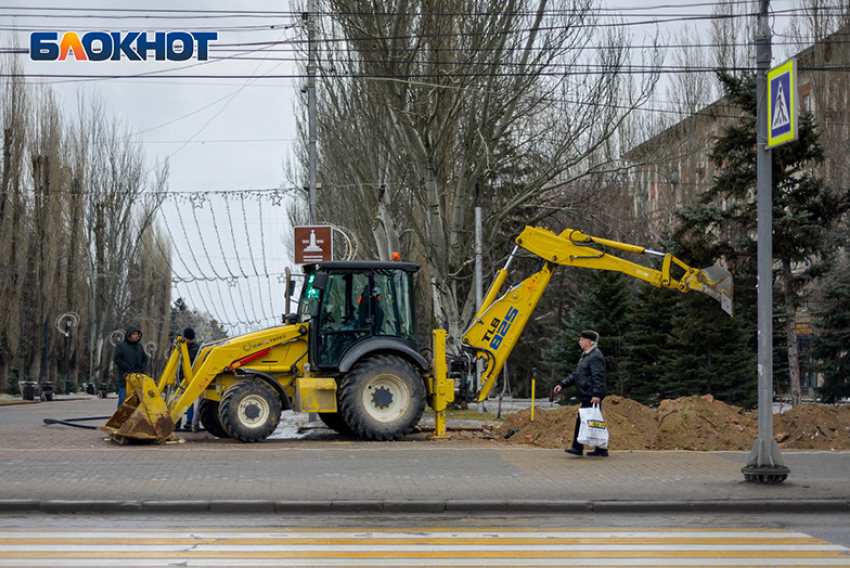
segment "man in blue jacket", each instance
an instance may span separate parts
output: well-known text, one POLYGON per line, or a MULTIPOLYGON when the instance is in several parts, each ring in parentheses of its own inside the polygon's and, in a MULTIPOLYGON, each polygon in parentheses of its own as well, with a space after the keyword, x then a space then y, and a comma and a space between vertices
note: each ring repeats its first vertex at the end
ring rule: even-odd
POLYGON ((113 362, 117 368, 116 385, 118 392, 118 406, 120 407, 126 397, 126 375, 136 373, 144 373, 148 362, 148 358, 140 341, 142 334, 140 329, 133 325, 129 325, 126 331, 124 340, 116 345, 113 354, 113 362))
MULTIPOLYGON (((560 383, 554 387, 554 393, 558 394, 567 386, 574 384, 578 391, 581 409, 590 407, 594 404, 600 404, 606 393, 606 385, 605 380, 606 364, 604 356, 598 347, 599 333, 587 330, 580 333, 579 345, 582 350, 582 354, 575 371, 560 383)), ((577 440, 581 423, 580 417, 577 417, 572 446, 564 451, 570 454, 582 457, 583 451, 583 445, 579 444, 577 440)), ((608 456, 608 450, 597 448, 587 453, 590 456, 608 456)))

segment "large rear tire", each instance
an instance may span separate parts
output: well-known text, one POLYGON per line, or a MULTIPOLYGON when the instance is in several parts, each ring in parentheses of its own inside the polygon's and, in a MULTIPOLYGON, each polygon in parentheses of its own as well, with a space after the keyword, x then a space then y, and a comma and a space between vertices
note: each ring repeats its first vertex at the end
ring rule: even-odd
POLYGON ((200 401, 199 408, 199 413, 200 421, 206 431, 217 438, 230 438, 230 436, 223 427, 220 421, 218 412, 219 408, 219 402, 205 399, 200 401))
POLYGON ((320 412, 318 415, 322 422, 329 428, 346 437, 356 437, 355 432, 348 425, 340 412, 332 413, 324 413, 320 412))
POLYGON ((379 355, 358 363, 342 381, 340 387, 340 411, 345 422, 359 438, 379 441, 400 439, 411 431, 418 423, 425 409, 426 394, 423 380, 410 363, 398 357, 387 355, 379 355))
POLYGON ((269 386, 261 381, 250 379, 244 379, 231 386, 223 395, 219 404, 219 417, 223 427, 231 437, 243 442, 255 442, 263 440, 273 433, 279 424, 282 405, 279 395, 269 386))

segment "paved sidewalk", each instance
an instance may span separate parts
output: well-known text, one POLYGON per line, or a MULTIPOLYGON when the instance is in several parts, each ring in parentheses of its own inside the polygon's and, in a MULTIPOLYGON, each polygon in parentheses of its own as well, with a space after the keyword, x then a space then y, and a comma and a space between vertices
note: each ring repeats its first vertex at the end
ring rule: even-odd
POLYGON ((205 433, 183 433, 186 443, 155 446, 121 446, 105 439, 103 432, 42 423, 45 417, 62 419, 110 415, 116 399, 93 399, 0 407, 0 512, 31 510, 58 512, 113 511, 376 512, 470 512, 577 513, 583 511, 717 511, 740 512, 791 511, 850 511, 850 452, 782 452, 791 476, 778 486, 745 482, 740 470, 747 458, 746 452, 612 452, 609 458, 573 457, 559 451, 480 440, 426 442, 422 434, 392 444, 344 440, 318 426, 304 439, 273 439, 255 445, 215 439, 205 433))

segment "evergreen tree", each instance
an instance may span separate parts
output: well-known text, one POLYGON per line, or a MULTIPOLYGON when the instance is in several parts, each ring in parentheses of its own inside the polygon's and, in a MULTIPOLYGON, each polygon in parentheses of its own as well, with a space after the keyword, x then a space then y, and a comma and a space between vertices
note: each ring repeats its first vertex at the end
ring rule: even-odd
POLYGON ((818 361, 817 370, 823 374, 824 382, 818 390, 824 402, 833 403, 840 399, 850 397, 850 331, 850 269, 845 262, 834 274, 827 285, 822 287, 822 299, 815 315, 818 332, 813 339, 814 357, 818 361))
POLYGON ((609 394, 625 395, 625 386, 628 382, 624 372, 623 338, 626 331, 627 314, 631 311, 633 289, 628 277, 618 272, 580 269, 582 273, 582 283, 575 305, 569 312, 556 341, 547 354, 547 358, 554 367, 556 375, 561 379, 573 372, 581 354, 578 344, 579 332, 590 329, 600 333, 599 347, 605 356, 607 365, 607 374, 606 378, 609 394))
POLYGON ((683 307, 681 294, 652 286, 637 284, 633 308, 627 319, 627 331, 624 336, 624 361, 626 381, 624 395, 652 407, 662 399, 660 380, 664 367, 675 358, 674 350, 675 322, 683 307))
MULTIPOLYGON (((726 259, 736 278, 736 302, 747 322, 757 322, 755 283, 757 244, 754 237, 757 228, 756 115, 756 92, 754 76, 736 77, 721 73, 719 77, 727 99, 743 111, 742 121, 726 129, 716 142, 709 159, 720 169, 712 186, 702 197, 698 206, 686 209, 681 215, 682 225, 676 234, 677 241, 703 256, 726 259)), ((773 241, 774 259, 780 268, 781 294, 786 335, 787 366, 793 405, 799 403, 800 393, 796 338, 796 310, 803 286, 823 274, 834 251, 827 238, 829 231, 847 210, 848 203, 845 195, 828 187, 814 173, 824 157, 812 115, 804 114, 799 118, 798 139, 772 151, 773 241)), ((754 346, 756 341, 754 326, 750 326, 750 344, 754 346)))
POLYGON ((717 309, 715 301, 700 294, 690 294, 680 300, 684 308, 676 314, 673 324, 675 331, 667 351, 669 359, 662 361, 659 388, 661 398, 674 398, 699 394, 709 394, 730 404, 751 408, 757 402, 757 364, 755 352, 746 347, 747 336, 740 322, 717 309))

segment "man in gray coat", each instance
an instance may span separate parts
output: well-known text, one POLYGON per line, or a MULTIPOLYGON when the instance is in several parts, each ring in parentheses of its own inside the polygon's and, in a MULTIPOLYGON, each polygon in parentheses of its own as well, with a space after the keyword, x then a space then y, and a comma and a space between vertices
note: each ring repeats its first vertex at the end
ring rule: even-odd
MULTIPOLYGON (((594 404, 600 404, 606 393, 606 385, 605 380, 606 364, 604 356, 598 347, 599 333, 587 330, 580 333, 579 345, 582 350, 582 354, 575 371, 560 383, 554 387, 554 393, 558 394, 567 386, 574 384, 578 391, 581 409, 590 407, 594 404)), ((583 456, 583 445, 577 442, 581 421, 577 416, 572 447, 565 450, 569 455, 583 456)), ((597 448, 587 453, 590 456, 608 456, 608 450, 597 448)))

